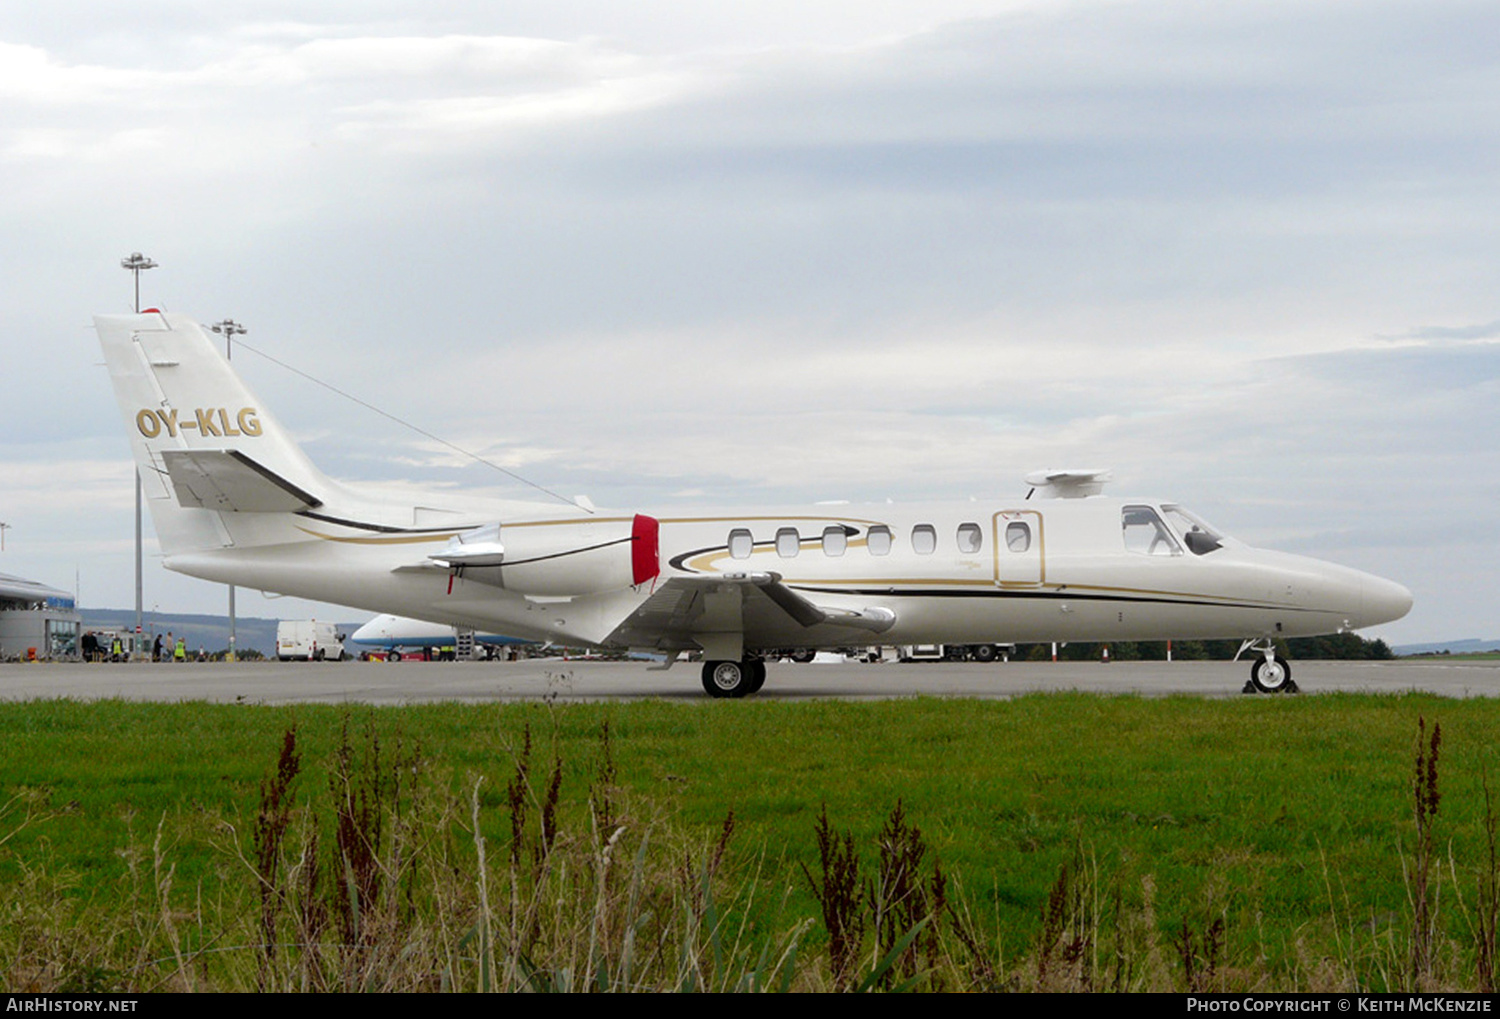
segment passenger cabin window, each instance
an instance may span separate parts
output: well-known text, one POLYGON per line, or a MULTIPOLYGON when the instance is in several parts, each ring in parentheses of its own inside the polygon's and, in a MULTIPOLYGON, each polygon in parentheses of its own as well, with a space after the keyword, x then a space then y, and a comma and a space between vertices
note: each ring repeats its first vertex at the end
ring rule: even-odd
POLYGON ((736 559, 744 559, 749 558, 753 550, 753 539, 749 530, 743 529, 736 529, 730 532, 728 540, 728 549, 732 557, 736 559))
POLYGON ((960 552, 967 554, 978 553, 982 547, 982 530, 977 523, 967 522, 959 525, 957 532, 957 544, 960 552))
POLYGON ((867 535, 867 546, 871 555, 878 556, 885 556, 890 553, 893 543, 892 533, 886 525, 876 525, 869 528, 867 535))
POLYGON ((822 548, 825 555, 833 557, 839 557, 844 555, 847 548, 847 534, 842 526, 829 526, 824 529, 822 536, 822 548))
POLYGON ((1031 530, 1028 522, 1010 522, 1006 527, 1005 538, 1007 549, 1013 553, 1023 553, 1029 550, 1031 543, 1031 530))
POLYGON ((775 544, 778 555, 783 558, 793 558, 797 556, 800 550, 800 537, 797 528, 780 528, 776 533, 775 544))
POLYGON ((930 555, 935 551, 937 542, 935 528, 927 523, 913 527, 911 539, 914 552, 921 555, 930 555))
POLYGON ((1122 526, 1125 546, 1128 551, 1148 555, 1173 556, 1181 554, 1181 547, 1153 508, 1148 506, 1125 506, 1122 511, 1122 526))

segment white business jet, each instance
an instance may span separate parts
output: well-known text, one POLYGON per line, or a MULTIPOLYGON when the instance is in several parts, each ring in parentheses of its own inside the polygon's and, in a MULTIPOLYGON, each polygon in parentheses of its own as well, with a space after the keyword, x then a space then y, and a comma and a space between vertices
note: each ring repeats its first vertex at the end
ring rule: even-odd
POLYGON ((95 319, 168 569, 205 579, 544 642, 664 654, 667 668, 686 652, 701 654, 703 687, 714 697, 739 697, 759 691, 766 677, 763 654, 773 649, 833 649, 869 645, 1242 638, 1253 651, 1250 688, 1266 692, 1296 689, 1273 639, 1345 631, 1399 619, 1410 609, 1411 594, 1397 583, 1326 562, 1244 546, 1173 502, 1101 495, 1106 471, 1055 471, 1027 477, 1041 497, 1006 501, 651 515, 435 495, 426 502, 332 480, 318 470, 237 376, 198 324, 178 314, 148 313, 95 319))
MULTIPOLYGON (((451 625, 397 616, 388 613, 379 615, 359 627, 349 638, 354 643, 396 651, 409 648, 433 649, 456 646, 459 642, 458 628, 451 625)), ((534 642, 497 634, 473 633, 474 645, 486 647, 486 654, 493 654, 495 649, 508 646, 526 645, 534 642)))

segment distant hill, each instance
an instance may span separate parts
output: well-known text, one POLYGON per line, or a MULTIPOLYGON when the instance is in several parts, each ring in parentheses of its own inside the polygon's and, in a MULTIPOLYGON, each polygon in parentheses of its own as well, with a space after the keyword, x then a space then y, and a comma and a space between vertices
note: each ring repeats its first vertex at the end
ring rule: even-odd
POLYGON ((1399 656, 1442 653, 1457 654, 1485 652, 1500 650, 1500 640, 1491 639, 1487 640, 1473 638, 1452 641, 1401 645, 1393 646, 1392 651, 1399 656))
MULTIPOLYGON (((147 612, 143 614, 143 626, 148 635, 172 633, 174 637, 183 637, 190 652, 195 653, 201 647, 211 653, 228 648, 229 628, 227 615, 178 614, 147 612)), ((268 656, 275 656, 276 630, 280 619, 237 616, 235 629, 238 650, 254 649, 268 656)), ((134 627, 135 610, 80 608, 84 630, 103 629, 127 630, 134 627)), ((354 622, 336 622, 339 632, 352 634, 365 620, 354 622)))

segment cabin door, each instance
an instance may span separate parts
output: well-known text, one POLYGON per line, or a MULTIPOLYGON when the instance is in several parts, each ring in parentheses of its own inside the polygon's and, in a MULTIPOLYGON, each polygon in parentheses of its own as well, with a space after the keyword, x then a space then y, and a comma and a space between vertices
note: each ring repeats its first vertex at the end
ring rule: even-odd
POLYGON ((994 582, 1003 587, 1037 586, 1045 581, 1045 540, 1042 514, 1035 510, 1004 510, 994 514, 992 520, 992 546, 994 550, 994 582))

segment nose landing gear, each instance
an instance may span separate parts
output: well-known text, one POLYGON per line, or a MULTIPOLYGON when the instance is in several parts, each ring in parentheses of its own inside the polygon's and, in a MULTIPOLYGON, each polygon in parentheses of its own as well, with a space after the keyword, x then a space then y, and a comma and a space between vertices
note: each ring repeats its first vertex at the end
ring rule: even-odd
POLYGON ((1241 653, 1251 647, 1255 653, 1251 660, 1250 679, 1243 689, 1243 693, 1297 693, 1300 689, 1292 679, 1290 663, 1277 652, 1271 638, 1262 638, 1259 642, 1247 641, 1241 648, 1241 653))

